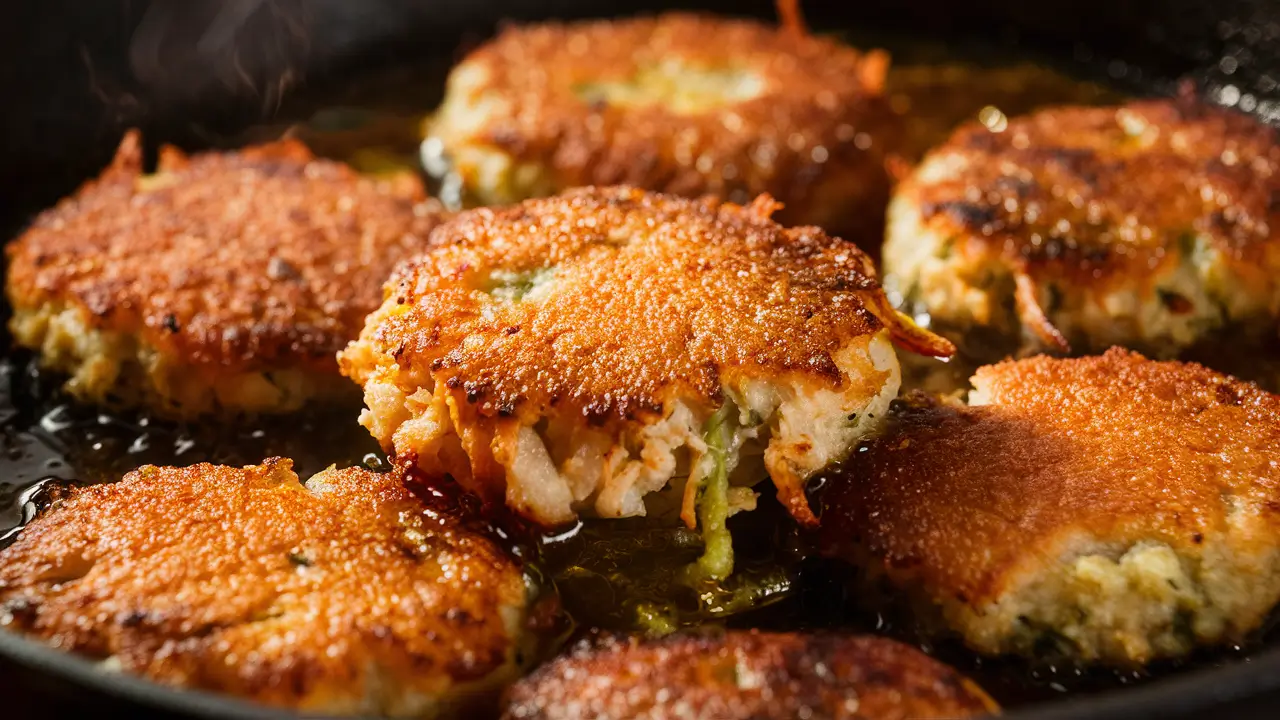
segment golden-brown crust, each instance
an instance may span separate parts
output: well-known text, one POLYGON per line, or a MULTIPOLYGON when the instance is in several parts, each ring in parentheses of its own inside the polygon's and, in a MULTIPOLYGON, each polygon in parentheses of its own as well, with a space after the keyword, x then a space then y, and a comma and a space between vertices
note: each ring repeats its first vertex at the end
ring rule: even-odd
MULTIPOLYGON (((620 188, 587 188, 501 210, 481 209, 461 214, 432 233, 433 250, 401 268, 388 287, 388 300, 366 327, 360 339, 380 355, 391 356, 404 374, 420 383, 425 377, 452 390, 460 406, 484 422, 515 416, 528 423, 545 414, 579 415, 601 424, 659 412, 674 397, 712 407, 720 405, 722 379, 734 373, 749 377, 798 375, 833 388, 843 383, 831 354, 851 340, 902 323, 888 308, 870 260, 855 246, 812 227, 784 228, 767 217, 774 206, 766 197, 747 208, 620 188), (484 289, 493 272, 526 274, 551 266, 550 289, 533 302, 500 302, 484 289)), ((343 371, 363 384, 368 373, 364 352, 353 347, 342 356, 343 371)))
POLYGON ((42 214, 22 237, 8 247, 8 297, 20 309, 62 304, 84 308, 94 327, 133 336, 169 357, 207 372, 237 372, 298 367, 334 373, 334 354, 358 333, 364 318, 380 302, 380 288, 397 261, 421 249, 437 213, 415 178, 383 183, 364 178, 340 163, 314 158, 304 146, 290 139, 234 152, 187 156, 173 148, 162 149, 158 175, 143 176, 139 136, 128 133, 111 167, 58 206, 42 214))
MULTIPOLYGON (((556 187, 623 184, 689 196, 715 194, 738 203, 767 192, 786 205, 779 219, 788 224, 815 224, 843 233, 880 224, 890 185, 883 160, 900 135, 901 120, 891 110, 882 90, 889 57, 881 51, 863 53, 829 38, 804 34, 757 22, 673 12, 657 17, 572 23, 547 23, 509 28, 467 57, 465 64, 487 72, 484 91, 502 97, 511 107, 468 140, 550 169, 556 187), (630 81, 645 69, 676 61, 695 69, 747 71, 762 80, 763 90, 755 96, 698 112, 676 113, 661 105, 625 107, 583 99, 580 89, 591 84, 630 81)), ((442 135, 446 149, 458 139, 442 135)))
POLYGON ((117 483, 78 489, 25 529, 13 545, 0 552, 0 603, 7 625, 62 649, 117 661, 121 669, 167 683, 230 693, 269 704, 364 713, 393 708, 352 704, 381 693, 446 694, 450 685, 477 681, 509 664, 514 642, 501 616, 503 606, 518 614, 525 600, 520 571, 492 542, 463 530, 455 521, 429 510, 406 489, 401 476, 352 469, 324 472, 322 487, 299 485, 288 460, 273 459, 244 469, 203 464, 185 468, 141 467, 117 483))
POLYGON ((1004 129, 994 132, 978 122, 965 126, 929 157, 961 168, 942 179, 910 179, 898 192, 918 207, 926 227, 955 240, 951 251, 972 258, 999 258, 1042 288, 1056 280, 1081 289, 1139 284, 1181 261, 1187 236, 1205 236, 1240 280, 1255 287, 1269 287, 1280 262, 1280 245, 1273 240, 1280 229, 1280 149, 1275 130, 1246 115, 1183 98, 1134 102, 1113 108, 1060 107, 1010 119, 1004 129))
POLYGON ((806 717, 882 720, 913 718, 955 718, 986 714, 998 708, 977 686, 952 669, 907 646, 881 637, 733 631, 720 635, 673 636, 648 643, 634 639, 607 639, 593 646, 584 643, 570 653, 549 663, 510 689, 504 718, 532 720, 644 717, 654 720, 695 717, 776 719, 806 717))
MULTIPOLYGON (((1274 515, 1280 507, 1280 397, 1195 364, 1152 361, 1117 347, 1104 355, 1066 360, 1041 357, 981 367, 973 382, 988 394, 987 404, 968 407, 916 398, 894 415, 884 434, 851 455, 844 473, 829 485, 821 526, 825 552, 882 563, 891 572, 911 573, 936 598, 953 597, 979 608, 1003 594, 1027 564, 1051 563, 1073 538, 1093 538, 1118 548, 1145 541, 1167 544, 1182 556, 1195 557, 1224 530, 1236 506, 1274 515)), ((1232 548, 1237 553, 1261 552, 1277 539, 1261 533, 1232 548)))

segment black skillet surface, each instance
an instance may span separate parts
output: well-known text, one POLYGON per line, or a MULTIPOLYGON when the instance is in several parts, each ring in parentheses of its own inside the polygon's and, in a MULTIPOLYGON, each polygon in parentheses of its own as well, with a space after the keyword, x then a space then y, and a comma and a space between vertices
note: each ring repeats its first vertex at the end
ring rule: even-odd
MULTIPOLYGON (((295 97, 337 85, 368 69, 414 61, 443 63, 490 32, 498 20, 614 14, 673 7, 675 3, 506 0, 151 0, 9 0, 0 7, 0 231, 8 238, 32 216, 105 165, 124 127, 142 127, 150 143, 174 142, 189 148, 221 144, 245 127, 272 118, 295 97)), ((1280 3, 1275 0, 1046 0, 1030 3, 1013 0, 864 0, 854 3, 809 1, 805 10, 817 26, 850 28, 858 38, 875 38, 877 32, 925 36, 958 47, 978 44, 1049 62, 1081 76, 1105 80, 1132 92, 1166 92, 1178 77, 1196 78, 1205 97, 1280 122, 1280 3)), ((0 632, 0 713, 5 717, 96 715, 142 717, 281 717, 278 713, 197 692, 179 692, 131 678, 101 673, 90 663, 0 632)), ((1140 686, 1096 694, 1078 694, 1016 711, 1014 718, 1188 718, 1280 717, 1280 647, 1273 646, 1216 667, 1179 672, 1140 686)), ((698 7, 768 16, 772 4, 766 1, 698 3, 698 7)), ((21 468, 0 462, 0 494, 11 499, 21 468)), ((37 437, 19 434, 28 465, 46 462, 37 437)), ((12 427, 32 411, 0 401, 0 421, 12 427)), ((428 103, 440 90, 424 86, 420 100, 428 103)))

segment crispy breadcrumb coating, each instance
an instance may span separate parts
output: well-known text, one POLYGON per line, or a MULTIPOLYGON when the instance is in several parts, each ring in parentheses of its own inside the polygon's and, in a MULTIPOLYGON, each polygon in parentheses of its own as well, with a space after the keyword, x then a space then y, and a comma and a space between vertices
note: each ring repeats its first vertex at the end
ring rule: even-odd
POLYGON ((139 135, 127 135, 111 167, 45 214, 8 249, 7 293, 15 313, 10 325, 17 343, 40 351, 44 364, 71 375, 66 388, 83 400, 149 404, 168 414, 188 417, 216 411, 280 412, 296 409, 307 400, 345 394, 333 355, 355 336, 380 299, 379 289, 398 261, 421 250, 439 212, 414 178, 380 182, 363 178, 342 164, 316 158, 296 141, 285 140, 234 152, 186 156, 172 148, 163 149, 157 174, 143 175, 139 135))
POLYGON ((707 467, 709 420, 729 402, 724 460, 746 486, 770 474, 784 503, 802 522, 813 520, 803 493, 805 480, 877 427, 898 387, 897 361, 890 338, 930 354, 949 354, 950 345, 905 323, 888 305, 869 260, 857 247, 812 227, 785 228, 768 218, 775 205, 765 196, 747 208, 622 188, 588 188, 502 210, 483 209, 464 213, 432 233, 432 250, 402 268, 387 288, 387 300, 340 359, 344 372, 363 386, 368 409, 361 420, 389 452, 432 474, 450 474, 471 490, 546 524, 569 522, 581 510, 612 518, 645 514, 644 496, 687 474, 685 522, 693 523, 693 500, 712 468, 707 467))
POLYGON ((1071 359, 1040 357, 983 367, 975 376, 968 406, 922 399, 896 410, 885 433, 850 456, 845 474, 829 482, 823 517, 825 551, 854 560, 904 590, 985 653, 1017 652, 1039 657, 1060 653, 1085 661, 1129 666, 1186 654, 1199 645, 1240 642, 1261 625, 1280 595, 1280 397, 1195 364, 1153 361, 1117 348, 1099 356, 1071 359))
POLYGON ((495 689, 516 676, 523 641, 526 592, 521 571, 496 545, 426 507, 407 490, 400 474, 377 474, 360 469, 326 470, 302 485, 286 459, 243 468, 202 464, 184 468, 142 467, 119 482, 78 489, 23 530, 14 544, 0 552, 0 617, 7 628, 31 635, 55 647, 102 659, 105 666, 177 686, 215 691, 310 713, 431 717, 493 703, 495 689))
POLYGON ((1143 101, 1103 108, 1059 107, 1007 120, 1007 127, 966 126, 930 154, 894 195, 884 253, 886 285, 899 293, 909 314, 928 316, 937 331, 960 340, 964 353, 984 363, 1031 350, 1099 352, 1115 344, 1169 359, 1198 344, 1215 343, 1229 332, 1232 345, 1274 337, 1280 302, 1280 149, 1275 130, 1249 116, 1185 99, 1143 101))
POLYGON ((467 196, 478 205, 502 205, 586 185, 624 184, 694 197, 709 193, 740 204, 767 192, 785 205, 778 218, 786 224, 812 224, 878 245, 890 186, 884 160, 900 137, 902 120, 891 109, 883 91, 889 58, 883 51, 861 52, 831 39, 752 21, 673 12, 656 17, 514 26, 467 56, 449 77, 445 102, 427 127, 429 152, 443 154, 467 196))
POLYGON ((884 638, 833 634, 764 633, 733 630, 719 635, 676 635, 654 641, 610 638, 594 644, 583 643, 568 654, 545 665, 510 689, 505 720, 577 720, 642 717, 651 720, 698 718, 781 720, 800 717, 890 720, 967 717, 995 712, 998 707, 982 690, 958 672, 905 645, 884 638))

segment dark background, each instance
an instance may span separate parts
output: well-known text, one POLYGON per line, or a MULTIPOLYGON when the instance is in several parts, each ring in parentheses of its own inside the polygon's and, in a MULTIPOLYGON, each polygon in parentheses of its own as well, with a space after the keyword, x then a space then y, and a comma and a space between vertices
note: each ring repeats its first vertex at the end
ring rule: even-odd
MULTIPOLYGON (((320 92, 375 66, 450 57, 487 36, 501 20, 628 13, 690 4, 574 0, 489 2, 474 0, 7 0, 0 4, 0 231, 10 237, 33 213, 55 201, 106 164, 125 127, 141 127, 150 146, 170 141, 191 149, 212 145, 254 123, 272 118, 300 94, 320 92)), ((804 9, 815 26, 852 28, 859 33, 917 33, 959 45, 976 40, 1069 67, 1079 75, 1103 78, 1138 91, 1168 92, 1178 78, 1191 77, 1206 97, 1277 122, 1280 109, 1280 0, 1105 0, 866 0, 810 3, 804 9)), ((174 696, 129 680, 95 683, 83 664, 28 647, 0 633, 0 681, 0 713, 5 717, 142 714, 117 696, 163 701, 174 696), (78 683, 64 679, 67 671, 80 676, 78 683)), ((1126 694, 1146 709, 1117 701, 1077 708, 1068 703, 1047 709, 1052 717, 1280 717, 1280 665, 1274 652, 1225 674, 1201 678, 1186 676, 1126 694)), ((699 3, 695 5, 740 14, 771 15, 771 1, 699 3)), ((212 717, 231 710, 224 706, 207 708, 212 717)), ((204 700, 189 695, 189 709, 204 700)))
MULTIPOLYGON (((570 0, 489 2, 473 0, 5 0, 0 9, 0 220, 8 222, 50 203, 105 164, 124 127, 141 126, 152 143, 164 140, 195 148, 275 112, 292 93, 311 90, 361 66, 425 56, 447 56, 486 35, 499 20, 630 12, 692 3, 570 0)), ((1215 87, 1234 86, 1224 97, 1245 109, 1280 115, 1274 105, 1280 73, 1280 3, 1272 1, 1118 0, 967 0, 859 0, 855 2, 810 2, 804 6, 814 24, 918 33, 958 41, 974 37, 1079 64, 1081 71, 1143 86, 1189 74, 1215 87)), ((715 2, 694 4, 744 14, 770 15, 771 1, 715 2)))

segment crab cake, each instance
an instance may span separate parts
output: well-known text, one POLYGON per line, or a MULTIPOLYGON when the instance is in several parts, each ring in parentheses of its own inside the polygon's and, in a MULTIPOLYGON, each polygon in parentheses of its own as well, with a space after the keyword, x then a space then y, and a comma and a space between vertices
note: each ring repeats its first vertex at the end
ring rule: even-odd
POLYGON ((732 631, 716 636, 672 636, 654 641, 609 638, 594 645, 583 643, 567 655, 550 662, 511 688, 504 718, 512 720, 643 718, 650 720, 697 717, 770 719, 811 718, 860 718, 866 720, 898 720, 906 718, 955 718, 989 714, 999 708, 981 689, 954 670, 905 645, 879 637, 732 631))
POLYGON ((768 218, 776 205, 765 195, 746 208, 620 188, 587 188, 505 209, 480 209, 461 214, 432 233, 432 250, 400 269, 387 288, 387 300, 339 359, 344 372, 363 386, 368 409, 360 420, 388 452, 432 475, 448 474, 492 503, 503 503, 548 526, 572 521, 580 510, 614 518, 646 514, 645 497, 676 480, 685 485, 683 516, 690 527, 701 504, 703 531, 724 539, 723 519, 730 510, 755 505, 748 487, 770 474, 786 507, 802 522, 814 522, 803 493, 806 480, 878 427, 900 384, 892 337, 926 353, 947 354, 950 345, 908 324, 891 310, 868 259, 857 247, 810 227, 786 229, 768 218))
POLYGON ((477 204, 502 205, 579 186, 625 183, 646 189, 691 196, 713 194, 732 202, 745 202, 760 193, 769 192, 784 205, 779 219, 789 224, 814 224, 839 232, 880 231, 890 190, 884 159, 899 137, 901 121, 890 108, 883 89, 889 56, 880 51, 864 53, 833 40, 751 21, 678 13, 638 19, 543 24, 511 28, 469 55, 449 76, 444 104, 428 125, 424 153, 430 161, 442 153, 465 197, 477 204))
POLYGON ((1116 348, 1103 355, 1076 359, 1035 358, 983 367, 975 375, 968 405, 931 402, 920 397, 896 412, 883 436, 855 451, 847 464, 847 481, 829 481, 822 526, 824 550, 853 560, 919 600, 928 617, 935 611, 974 648, 987 653, 1062 654, 1084 661, 1126 666, 1189 653, 1195 646, 1241 642, 1260 626, 1280 597, 1280 397, 1195 364, 1156 361, 1116 348))
POLYGON ((1101 108, 1064 107, 960 129, 949 142, 932 152, 897 192, 890 209, 884 256, 886 286, 901 294, 909 314, 929 316, 934 329, 959 341, 962 353, 984 362, 1035 350, 1098 352, 1116 343, 1165 359, 1231 335, 1231 347, 1275 335, 1280 299, 1280 151, 1275 130, 1247 116, 1180 98, 1101 108))
POLYGON ((157 174, 141 174, 142 154, 137 133, 129 133, 105 174, 39 217, 31 228, 8 248, 7 294, 15 312, 9 326, 18 344, 38 350, 45 366, 71 374, 65 387, 80 399, 105 403, 148 404, 169 415, 190 416, 219 411, 280 412, 296 409, 308 400, 330 398, 349 391, 333 360, 336 352, 357 335, 365 317, 380 302, 380 288, 397 261, 421 249, 437 212, 414 178, 385 183, 364 179, 344 165, 314 158, 303 145, 287 140, 234 152, 185 156, 173 148, 163 149, 157 174))
POLYGON ((142 467, 118 482, 75 491, 24 530, 13 545, 0 552, 0 621, 60 649, 103 659, 103 665, 177 686, 215 691, 311 713, 429 717, 492 703, 495 690, 518 675, 526 602, 523 574, 494 544, 427 508, 405 489, 401 475, 329 469, 300 484, 290 461, 277 458, 243 469, 203 464, 185 468, 142 467))

